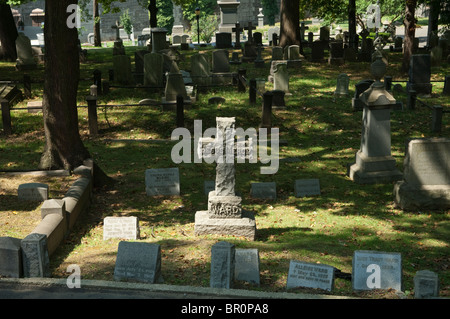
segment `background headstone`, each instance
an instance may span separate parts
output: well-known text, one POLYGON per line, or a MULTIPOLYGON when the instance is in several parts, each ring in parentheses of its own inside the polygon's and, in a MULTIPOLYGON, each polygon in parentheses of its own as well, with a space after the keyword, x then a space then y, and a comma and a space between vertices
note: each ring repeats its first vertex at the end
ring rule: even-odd
POLYGON ((267 182, 263 183, 251 183, 251 195, 253 198, 266 199, 271 199, 275 200, 276 198, 276 183, 274 182, 267 182))
POLYGON ((138 217, 131 216, 133 217, 105 217, 103 221, 103 241, 112 238, 116 238, 134 240, 139 239, 140 235, 139 226, 139 221, 138 217))
POLYGON ((179 168, 165 168, 163 169, 147 169, 145 172, 145 176, 146 192, 148 196, 167 195, 180 195, 180 191, 179 168))
POLYGON ((19 200, 36 201, 44 201, 48 199, 49 188, 47 184, 39 183, 27 183, 19 185, 18 190, 18 196, 19 200))
POLYGON ((114 280, 119 281, 132 281, 148 283, 162 283, 163 279, 161 273, 161 252, 160 245, 156 244, 141 242, 130 242, 122 241, 119 243, 114 272, 114 280))
POLYGON ((321 194, 320 189, 320 183, 319 179, 298 179, 300 180, 295 180, 295 184, 294 188, 296 197, 303 197, 308 196, 319 195, 321 194))

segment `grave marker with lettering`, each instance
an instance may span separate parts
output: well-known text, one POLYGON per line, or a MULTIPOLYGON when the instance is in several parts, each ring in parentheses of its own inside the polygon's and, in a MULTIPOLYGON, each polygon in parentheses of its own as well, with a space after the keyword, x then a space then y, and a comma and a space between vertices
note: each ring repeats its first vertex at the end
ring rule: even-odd
POLYGON ((320 183, 319 179, 301 179, 295 181, 295 196, 298 197, 304 197, 308 196, 319 195, 321 194, 320 189, 320 183))
POLYGON ((401 292, 402 288, 402 259, 400 253, 396 253, 373 251, 365 251, 362 250, 354 252, 352 264, 352 284, 353 290, 387 289, 391 288, 401 292))
POLYGON ((274 182, 266 182, 262 183, 251 183, 251 195, 253 198, 268 199, 276 199, 276 183, 274 182))
POLYGON ((329 291, 333 290, 334 286, 334 267, 328 265, 308 263, 292 260, 290 262, 289 270, 286 287, 288 289, 300 287, 312 288, 316 288, 325 290, 329 291))
POLYGON ((48 199, 49 188, 47 184, 39 183, 27 183, 19 185, 18 190, 18 196, 19 200, 34 201, 44 201, 48 199))
POLYGON ((164 169, 147 169, 145 172, 145 176, 146 192, 148 196, 169 195, 180 195, 180 194, 179 168, 166 168, 164 169))
POLYGON ((139 239, 140 235, 139 226, 139 221, 138 217, 105 217, 103 223, 103 241, 112 238, 116 238, 134 240, 139 239))
POLYGON ((234 278, 235 266, 235 247, 233 244, 226 242, 218 242, 212 246, 211 251, 211 267, 210 288, 224 288, 228 289, 232 288, 234 278))
POLYGON ((149 283, 162 283, 163 279, 161 273, 161 252, 160 245, 142 242, 130 242, 122 241, 119 243, 114 272, 114 280, 119 281, 131 281, 149 283))
POLYGON ((258 249, 235 249, 235 280, 245 281, 258 286, 260 285, 260 261, 259 256, 258 249))

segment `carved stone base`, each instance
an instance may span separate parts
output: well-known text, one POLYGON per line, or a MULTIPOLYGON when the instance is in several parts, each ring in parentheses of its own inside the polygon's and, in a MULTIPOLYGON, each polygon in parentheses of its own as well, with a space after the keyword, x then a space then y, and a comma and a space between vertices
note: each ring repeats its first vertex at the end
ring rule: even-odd
POLYGON ((241 218, 228 218, 226 219, 210 218, 208 211, 198 211, 195 216, 195 226, 194 230, 196 235, 227 235, 231 236, 244 237, 250 240, 255 240, 256 232, 256 224, 254 216, 251 212, 244 211, 241 218))
POLYGON ((422 185, 424 186, 410 184, 404 181, 399 181, 394 186, 393 192, 395 205, 403 210, 444 210, 450 209, 450 185, 422 185))
POLYGON ((241 204, 242 200, 240 196, 215 196, 215 191, 210 191, 208 199, 208 213, 210 218, 215 219, 225 219, 242 218, 242 208, 241 204))

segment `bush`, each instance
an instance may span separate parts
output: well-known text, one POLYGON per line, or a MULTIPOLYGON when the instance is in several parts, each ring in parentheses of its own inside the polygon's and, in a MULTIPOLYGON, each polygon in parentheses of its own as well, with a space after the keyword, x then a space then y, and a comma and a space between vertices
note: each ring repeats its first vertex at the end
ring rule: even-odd
MULTIPOLYGON (((214 15, 204 16, 200 17, 199 21, 200 33, 200 40, 205 42, 210 43, 218 27, 219 23, 218 16, 214 15)), ((191 32, 191 37, 193 42, 198 42, 197 20, 195 18, 191 23, 192 27, 191 32)))

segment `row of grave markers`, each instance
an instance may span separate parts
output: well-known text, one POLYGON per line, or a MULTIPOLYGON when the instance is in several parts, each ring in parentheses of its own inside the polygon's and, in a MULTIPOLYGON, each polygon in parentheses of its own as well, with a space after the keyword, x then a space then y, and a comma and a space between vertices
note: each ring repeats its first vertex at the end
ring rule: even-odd
MULTIPOLYGON (((210 288, 232 289, 235 281, 244 281, 256 286, 260 286, 260 259, 258 249, 237 249, 234 244, 223 241, 219 241, 211 247, 210 288)), ((358 250, 353 253, 351 281, 353 291, 364 291, 376 289, 393 289, 400 293, 403 287, 402 276, 402 258, 401 253, 363 250, 358 250)), ((121 241, 118 246, 118 250, 114 273, 114 281, 132 281, 155 284, 164 282, 161 264, 161 248, 159 244, 121 241)), ((295 260, 290 260, 289 268, 286 285, 287 290, 300 287, 318 289, 331 292, 334 290, 334 285, 337 269, 332 266, 295 260)), ((439 282, 438 275, 427 270, 417 272, 414 280, 415 298, 435 297, 439 296, 439 282)))
MULTIPOLYGON (((156 169, 146 169, 145 174, 146 194, 150 196, 167 195, 165 196, 180 195, 180 187, 179 168, 158 168, 156 169)), ((320 183, 319 179, 296 179, 294 186, 295 196, 300 197, 320 195, 320 183)), ((276 182, 262 182, 260 183, 251 183, 251 194, 253 198, 268 199, 276 199, 276 182)), ((215 181, 204 181, 204 191, 206 196, 210 191, 214 190, 215 185, 215 181)))

